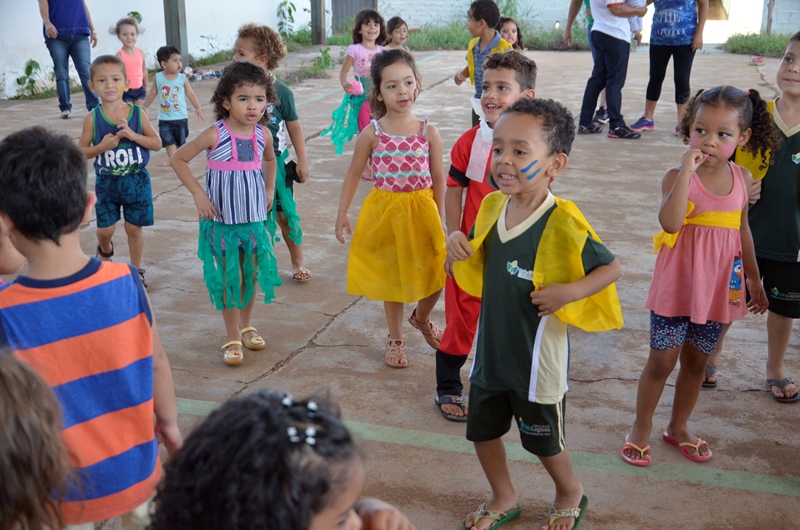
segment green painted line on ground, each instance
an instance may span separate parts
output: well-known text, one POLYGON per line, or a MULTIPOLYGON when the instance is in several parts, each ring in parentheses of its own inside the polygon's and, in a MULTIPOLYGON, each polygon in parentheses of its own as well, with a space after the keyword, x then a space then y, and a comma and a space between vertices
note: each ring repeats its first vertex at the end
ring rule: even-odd
MULTIPOLYGON (((296 102, 296 107, 300 107, 305 105, 309 103, 315 102, 328 97, 332 95, 338 94, 343 95, 343 92, 341 88, 336 89, 322 93, 304 100, 296 102)), ((444 52, 439 52, 434 54, 416 61, 418 64, 423 63, 443 55, 444 52)))
MULTIPOLYGON (((656 462, 649 468, 637 468, 624 463, 618 456, 583 452, 570 452, 571 458, 575 470, 670 481, 770 494, 800 497, 800 480, 787 477, 779 477, 738 471, 717 469, 706 465, 697 465, 656 462)), ((473 444, 461 436, 429 432, 351 421, 345 421, 346 426, 357 439, 464 454, 474 454, 473 444)), ((214 402, 177 398, 179 412, 190 415, 205 416, 220 405, 214 402)), ((513 462, 525 462, 541 465, 536 457, 529 453, 519 444, 506 443, 507 459, 513 462)))

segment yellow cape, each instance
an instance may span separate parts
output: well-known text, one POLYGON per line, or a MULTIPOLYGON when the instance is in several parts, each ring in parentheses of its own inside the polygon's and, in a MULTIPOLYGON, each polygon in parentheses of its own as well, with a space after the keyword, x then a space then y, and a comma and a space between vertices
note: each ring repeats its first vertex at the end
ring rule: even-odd
MULTIPOLYGON (((548 220, 539 243, 532 278, 534 289, 554 283, 562 284, 577 281, 585 276, 581 256, 586 240, 587 231, 600 243, 599 238, 575 204, 555 197, 556 207, 548 220)), ((474 238, 469 242, 474 253, 469 259, 454 262, 454 275, 457 283, 466 293, 478 297, 482 296, 484 257, 484 241, 490 230, 496 223, 508 197, 500 192, 494 192, 484 198, 477 216, 474 228, 474 238)), ((586 331, 603 331, 621 328, 624 322, 615 284, 612 283, 600 292, 562 307, 554 315, 564 322, 586 331)))
MULTIPOLYGON (((762 169, 760 166, 762 162, 761 153, 754 154, 747 152, 740 148, 736 148, 733 162, 740 166, 747 168, 751 173, 754 179, 761 180, 765 177, 769 164, 772 151, 768 151, 766 160, 767 166, 762 169)), ((775 100, 767 102, 768 111, 773 117, 775 112, 775 100)))

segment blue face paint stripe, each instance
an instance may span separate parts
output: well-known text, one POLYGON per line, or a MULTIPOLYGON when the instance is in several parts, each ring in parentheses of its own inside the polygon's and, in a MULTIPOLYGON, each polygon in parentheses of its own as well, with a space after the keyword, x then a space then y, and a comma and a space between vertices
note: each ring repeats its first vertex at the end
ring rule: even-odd
MULTIPOLYGON (((538 163, 538 159, 533 161, 528 165, 528 166, 522 169, 522 173, 523 175, 530 171, 532 167, 538 163)), ((527 177, 527 180, 530 180, 536 177, 536 176, 540 171, 541 168, 538 168, 534 173, 527 177)))
POLYGON ((528 175, 527 180, 531 180, 531 179, 535 178, 540 171, 541 168, 537 168, 535 172, 533 172, 529 177, 528 175))

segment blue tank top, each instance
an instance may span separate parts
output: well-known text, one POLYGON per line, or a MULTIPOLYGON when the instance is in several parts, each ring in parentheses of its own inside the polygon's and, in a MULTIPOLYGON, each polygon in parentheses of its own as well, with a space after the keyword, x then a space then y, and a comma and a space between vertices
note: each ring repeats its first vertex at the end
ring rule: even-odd
POLYGON ((696 0, 655 0, 655 9, 650 36, 650 44, 665 46, 678 46, 691 44, 697 29, 697 19, 696 0))
MULTIPOLYGON (((133 174, 145 168, 150 158, 150 151, 137 143, 122 137, 117 147, 100 154, 95 158, 94 165, 95 171, 98 176, 115 176, 133 174)), ((107 134, 115 134, 120 130, 117 125, 109 121, 102 111, 102 104, 92 110, 94 123, 94 134, 91 145, 98 145, 107 134)), ((141 119, 142 114, 141 107, 131 105, 131 110, 127 119, 129 127, 138 134, 143 134, 141 119)))

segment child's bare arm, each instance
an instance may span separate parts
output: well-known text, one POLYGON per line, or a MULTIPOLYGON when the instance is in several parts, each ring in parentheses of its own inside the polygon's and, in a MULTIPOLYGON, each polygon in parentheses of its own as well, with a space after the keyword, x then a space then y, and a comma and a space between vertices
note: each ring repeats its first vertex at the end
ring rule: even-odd
POLYGON ((143 147, 152 151, 157 151, 161 149, 162 145, 160 137, 151 125, 144 109, 140 109, 141 115, 142 134, 137 133, 131 129, 126 119, 121 120, 118 125, 121 129, 117 132, 117 136, 126 138, 138 144, 143 147))
POLYGON ((149 83, 149 75, 146 63, 146 61, 143 56, 142 66, 143 82, 142 87, 146 90, 149 83))
POLYGON ((357 190, 361 173, 377 143, 374 124, 370 124, 359 134, 350 166, 343 182, 335 228, 336 239, 344 244, 344 231, 349 235, 352 233, 347 213, 357 190))
POLYGON ((447 232, 448 235, 455 231, 460 229, 462 214, 462 207, 464 188, 460 186, 446 186, 445 199, 445 217, 447 232))
POLYGON ((170 158, 170 163, 181 182, 193 196, 198 212, 199 218, 212 219, 217 216, 217 212, 206 195, 204 190, 192 174, 188 163, 201 152, 212 147, 216 144, 218 137, 216 128, 212 126, 203 131, 199 136, 180 147, 170 158))
POLYGON ((273 148, 273 138, 269 130, 265 126, 263 129, 265 136, 265 147, 262 159, 262 171, 264 176, 265 182, 266 203, 267 211, 271 209, 275 194, 277 163, 273 148))
POLYGON ((347 79, 348 73, 354 62, 354 57, 347 55, 340 71, 340 83, 346 92, 350 93, 351 89, 350 84, 347 79))
POLYGON ((435 126, 428 124, 427 135, 429 146, 429 165, 433 183, 434 200, 436 202, 440 217, 444 223, 445 217, 445 207, 446 179, 444 171, 442 149, 442 140, 435 126))
POLYGON ((201 121, 205 121, 204 117, 202 113, 201 105, 196 95, 191 86, 188 76, 185 79, 184 87, 184 91, 185 95, 189 100, 192 104, 195 110, 195 114, 201 121))
POLYGON ((150 92, 148 93, 142 106, 143 109, 147 109, 151 105, 153 100, 158 92, 157 83, 154 77, 150 92))
MULTIPOLYGON (((153 316, 152 330, 153 350, 153 401, 156 418, 155 432, 162 440, 171 458, 181 447, 183 442, 177 421, 177 409, 172 375, 168 359, 161 343, 157 325, 153 316)), ((150 310, 152 316, 152 306, 150 310)))
MULTIPOLYGON (((749 203, 742 210, 740 225, 740 234, 742 249, 742 261, 747 287, 750 294, 750 299, 748 303, 748 307, 751 312, 761 314, 765 312, 768 308, 769 303, 761 280, 757 262, 751 230, 750 231, 748 217, 749 203)), ((753 180, 750 171, 745 168, 741 168, 745 184, 753 180)))
POLYGON ((116 147, 119 143, 120 137, 114 134, 110 133, 103 138, 100 143, 96 145, 92 145, 94 133, 94 117, 93 113, 89 113, 84 120, 81 135, 78 143, 79 147, 87 159, 91 159, 108 150, 116 147))
POLYGON ((395 507, 383 501, 372 498, 362 498, 356 502, 353 508, 362 520, 363 526, 363 530, 416 530, 415 526, 408 519, 408 518, 395 507))
POLYGON ((539 316, 544 316, 554 313, 569 303, 586 298, 597 293, 621 277, 622 270, 619 261, 615 258, 611 263, 596 267, 581 279, 567 284, 552 284, 544 286, 531 293, 531 302, 539 307, 539 316))
POLYGON ((692 175, 704 161, 706 157, 700 149, 688 149, 683 156, 680 169, 674 168, 667 171, 662 181, 662 194, 663 198, 658 220, 665 232, 673 234, 678 232, 683 225, 687 210, 689 183, 692 175))
POLYGON ((299 120, 285 121, 287 131, 297 157, 297 173, 301 183, 305 182, 310 177, 310 171, 307 157, 304 134, 299 120))
POLYGON ((457 73, 454 77, 454 81, 456 85, 461 85, 465 80, 469 79, 469 67, 467 66, 462 70, 457 73))

